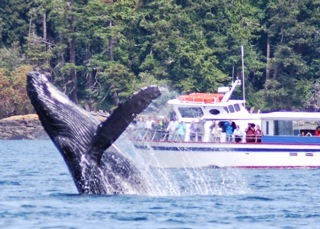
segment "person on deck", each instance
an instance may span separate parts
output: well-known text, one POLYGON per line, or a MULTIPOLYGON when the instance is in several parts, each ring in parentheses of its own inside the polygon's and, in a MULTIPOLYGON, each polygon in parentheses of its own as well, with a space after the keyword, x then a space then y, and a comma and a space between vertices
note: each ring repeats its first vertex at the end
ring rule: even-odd
POLYGON ((319 137, 320 137, 320 126, 318 126, 315 130, 315 135, 319 137))
POLYGON ((220 128, 218 123, 214 120, 212 120, 212 123, 209 128, 210 130, 211 141, 215 142, 219 142, 220 140, 221 128, 220 128))
POLYGON ((166 131, 170 133, 169 134, 168 140, 170 141, 174 141, 176 136, 176 130, 179 123, 176 119, 177 118, 172 118, 172 119, 169 123, 167 128, 166 131))
POLYGON ((307 132, 306 136, 312 136, 312 133, 311 132, 307 132))
POLYGON ((205 129, 205 120, 203 118, 199 118, 198 120, 197 127, 197 135, 198 139, 197 139, 200 143, 200 141, 204 141, 205 129))
POLYGON ((255 142, 257 143, 261 143, 262 130, 261 129, 259 125, 256 125, 255 134, 255 142))
POLYGON ((232 121, 231 120, 229 121, 224 123, 225 128, 226 132, 226 138, 227 142, 232 142, 232 138, 234 130, 234 125, 232 121))
POLYGON ((248 126, 245 131, 246 135, 246 142, 255 142, 255 128, 254 130, 255 124, 249 123, 248 122, 248 126))
POLYGON ((155 123, 152 117, 150 115, 147 120, 145 122, 146 133, 145 138, 148 139, 152 139, 152 135, 155 133, 153 133, 154 123, 155 123))
POLYGON ((155 122, 154 126, 153 130, 154 128, 155 134, 154 139, 158 141, 160 140, 162 141, 166 139, 164 139, 165 135, 165 132, 166 134, 164 127, 163 120, 161 118, 157 118, 155 122))
POLYGON ((185 137, 186 127, 185 123, 183 121, 179 121, 179 123, 176 129, 176 134, 178 142, 179 141, 184 141, 185 137))
POLYGON ((236 125, 236 128, 233 133, 233 141, 237 143, 242 141, 244 136, 244 132, 240 129, 239 125, 236 125))
POLYGON ((189 128, 190 134, 190 141, 195 141, 197 136, 196 137, 197 133, 197 125, 194 120, 193 120, 189 128))

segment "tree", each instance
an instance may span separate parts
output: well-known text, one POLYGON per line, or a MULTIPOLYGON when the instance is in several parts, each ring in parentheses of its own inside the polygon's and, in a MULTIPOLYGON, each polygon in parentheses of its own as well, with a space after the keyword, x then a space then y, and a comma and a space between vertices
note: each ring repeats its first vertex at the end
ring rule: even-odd
POLYGON ((55 74, 61 77, 57 77, 57 79, 62 85, 69 96, 75 103, 78 103, 78 81, 77 70, 81 69, 82 61, 78 62, 76 58, 77 50, 83 48, 77 41, 78 36, 83 31, 76 31, 76 25, 80 23, 78 15, 82 13, 82 9, 87 3, 87 1, 75 0, 64 1, 62 0, 53 0, 49 6, 50 12, 48 15, 48 19, 52 25, 55 29, 56 35, 56 45, 52 52, 56 52, 57 58, 57 67, 55 74), (65 52, 67 48, 68 53, 65 52))
POLYGON ((194 21, 187 9, 173 1, 146 1, 141 7, 138 15, 134 18, 132 27, 135 35, 133 43, 136 44, 133 52, 138 53, 135 63, 141 63, 140 65, 136 64, 134 68, 139 74, 143 72, 153 76, 156 80, 165 79, 171 82, 172 87, 181 91, 201 91, 206 89, 213 90, 217 87, 219 81, 226 79, 226 75, 216 68, 217 60, 213 52, 208 46, 201 27, 194 21))
POLYGON ((13 44, 12 46, 14 47, 10 48, 1 48, 0 51, 0 68, 7 69, 8 71, 12 71, 23 64, 25 62, 25 58, 22 55, 22 53, 20 47, 17 45, 13 44))
MULTIPOLYGON (((319 29, 320 19, 318 15, 320 8, 320 1, 304 0, 267 0, 237 0, 229 1, 207 0, 161 0, 157 1, 147 0, 31 0, 2 0, 0 4, 0 67, 12 71, 25 63, 53 72, 53 82, 74 100, 91 109, 114 106, 140 87, 150 84, 167 84, 180 93, 195 91, 214 91, 219 86, 229 84, 232 77, 242 77, 241 54, 240 47, 244 45, 244 68, 247 104, 264 110, 295 109, 304 107, 303 102, 311 96, 310 91, 320 74, 319 29)), ((241 97, 242 92, 238 91, 236 97, 241 97)))
POLYGON ((32 106, 28 98, 26 90, 26 73, 32 70, 32 66, 22 65, 13 70, 9 71, 8 69, 0 68, 0 88, 1 86, 0 95, 0 118, 8 117, 14 115, 23 114, 27 114, 33 112, 32 106))
POLYGON ((29 8, 30 3, 31 4, 32 0, 1 0, 0 3, 0 34, 1 38, 0 43, 0 47, 9 47, 13 44, 23 45, 25 43, 25 39, 28 33, 28 19, 27 15, 29 8))
POLYGON ((311 63, 315 60, 319 58, 319 53, 314 52, 316 45, 319 41, 313 34, 316 29, 314 23, 309 23, 315 14, 318 4, 309 0, 299 1, 289 1, 278 0, 267 3, 267 28, 268 46, 270 46, 270 56, 266 56, 270 60, 269 69, 270 75, 266 81, 266 85, 274 84, 279 86, 273 87, 266 86, 266 95, 268 99, 272 95, 277 102, 278 90, 274 88, 281 88, 284 92, 281 101, 286 101, 285 104, 269 104, 269 109, 293 108, 301 107, 307 95, 307 91, 311 88, 315 75, 310 72, 311 63), (296 94, 292 95, 292 91, 296 91, 296 94))
POLYGON ((48 22, 47 19, 47 15, 49 11, 49 7, 50 0, 34 0, 32 6, 28 12, 29 22, 29 31, 27 37, 26 52, 29 63, 32 65, 40 67, 43 69, 50 70, 50 63, 53 57, 52 49, 54 44, 50 42, 48 35, 48 31, 47 26, 48 22))

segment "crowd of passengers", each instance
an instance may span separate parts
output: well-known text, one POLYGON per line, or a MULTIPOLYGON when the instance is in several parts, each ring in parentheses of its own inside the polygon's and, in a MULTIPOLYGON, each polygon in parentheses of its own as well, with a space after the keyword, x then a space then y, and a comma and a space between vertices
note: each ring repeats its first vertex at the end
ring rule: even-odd
MULTIPOLYGON (((133 138, 141 140, 170 141, 185 141, 186 137, 186 133, 189 133, 189 141, 194 142, 200 142, 204 141, 206 120, 200 118, 193 120, 189 126, 173 117, 169 120, 165 118, 159 118, 155 119, 151 116, 147 117, 139 116, 134 123, 134 128, 135 130, 133 138), (190 131, 186 131, 188 127, 190 131)), ((241 130, 239 126, 234 122, 230 120, 228 121, 219 121, 213 120, 210 121, 209 134, 211 142, 246 143, 244 142, 257 143, 261 142, 262 132, 260 126, 249 122, 246 130, 241 130)))

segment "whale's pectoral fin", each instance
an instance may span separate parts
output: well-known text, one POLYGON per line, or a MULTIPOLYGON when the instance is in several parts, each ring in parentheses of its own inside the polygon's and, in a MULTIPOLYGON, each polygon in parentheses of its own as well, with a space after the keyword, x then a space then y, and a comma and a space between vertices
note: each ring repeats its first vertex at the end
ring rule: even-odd
POLYGON ((92 140, 91 149, 91 155, 95 157, 98 162, 100 162, 103 151, 110 147, 113 142, 118 138, 138 114, 144 110, 152 101, 161 95, 160 89, 156 86, 147 86, 149 87, 142 88, 139 92, 135 93, 132 97, 125 102, 119 105, 113 112, 107 120, 103 122, 99 125, 95 135, 92 140))

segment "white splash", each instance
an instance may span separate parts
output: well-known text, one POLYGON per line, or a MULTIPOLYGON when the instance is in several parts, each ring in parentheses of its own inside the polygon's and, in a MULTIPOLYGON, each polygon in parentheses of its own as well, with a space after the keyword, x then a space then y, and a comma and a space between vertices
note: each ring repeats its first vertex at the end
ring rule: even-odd
MULTIPOLYGON (((124 152, 128 152, 127 156, 131 158, 136 164, 149 183, 151 190, 147 195, 154 196, 182 196, 205 195, 234 195, 245 194, 251 191, 245 179, 241 174, 241 170, 233 169, 202 168, 188 168, 170 169, 152 168, 148 166, 144 160, 125 135, 123 135, 116 143, 119 148, 124 152)), ((182 160, 188 161, 188 157, 182 160)))

